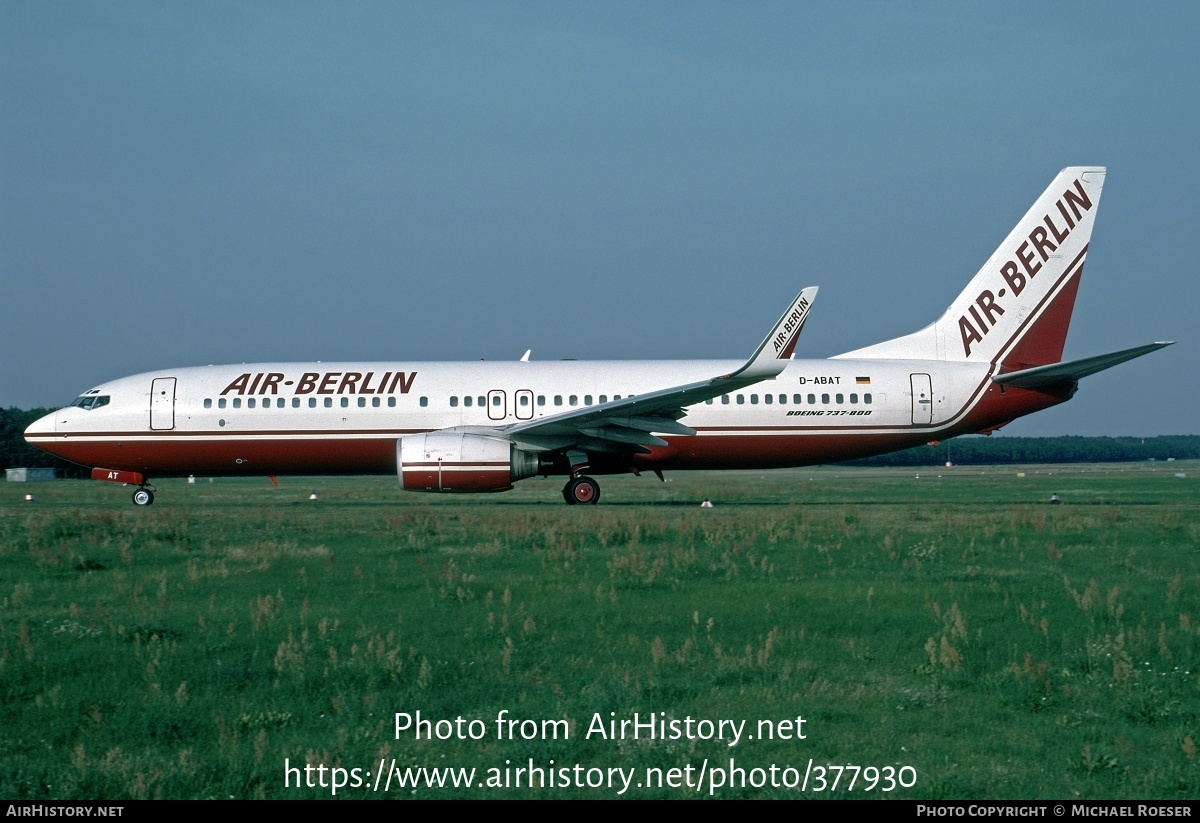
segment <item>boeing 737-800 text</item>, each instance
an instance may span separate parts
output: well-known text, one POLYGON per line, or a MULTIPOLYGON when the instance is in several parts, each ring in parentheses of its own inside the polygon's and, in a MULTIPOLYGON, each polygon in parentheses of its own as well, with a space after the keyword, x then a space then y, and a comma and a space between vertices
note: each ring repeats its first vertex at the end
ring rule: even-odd
POLYGON ((1060 361, 1105 176, 1105 168, 1064 168, 939 320, 915 333, 823 360, 792 359, 817 289, 802 290, 748 361, 546 362, 485 362, 279 363, 170 369, 118 379, 89 390, 73 404, 37 420, 24 433, 30 444, 91 468, 93 478, 137 485, 132 499, 141 506, 154 502, 150 478, 181 475, 396 474, 403 489, 438 492, 498 492, 535 475, 564 475, 567 503, 597 503, 601 490, 591 475, 689 469, 759 469, 828 463, 891 451, 967 433, 989 432, 1021 416, 1064 402, 1086 376, 1170 344, 1155 343, 1070 362, 1060 361))

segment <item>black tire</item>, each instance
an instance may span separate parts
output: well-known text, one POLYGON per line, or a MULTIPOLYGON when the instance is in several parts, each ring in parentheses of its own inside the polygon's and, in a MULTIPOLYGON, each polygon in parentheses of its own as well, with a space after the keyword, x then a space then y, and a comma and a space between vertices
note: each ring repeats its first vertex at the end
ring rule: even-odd
POLYGON ((134 504, 141 507, 149 506, 153 504, 154 500, 154 493, 148 489, 140 488, 133 493, 132 499, 134 504))
POLYGON ((564 490, 564 497, 569 504, 597 504, 600 497, 600 485, 593 479, 587 476, 576 478, 568 483, 564 490))

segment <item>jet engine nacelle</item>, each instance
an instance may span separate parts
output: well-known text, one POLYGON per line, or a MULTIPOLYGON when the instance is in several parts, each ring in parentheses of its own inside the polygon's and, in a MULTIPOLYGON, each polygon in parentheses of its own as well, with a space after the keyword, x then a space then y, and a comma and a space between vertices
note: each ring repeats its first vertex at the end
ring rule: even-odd
POLYGON ((520 450, 508 440, 469 433, 448 431, 409 435, 397 440, 397 462, 400 486, 406 490, 442 492, 498 492, 511 489, 514 481, 538 474, 539 462, 537 454, 520 450))

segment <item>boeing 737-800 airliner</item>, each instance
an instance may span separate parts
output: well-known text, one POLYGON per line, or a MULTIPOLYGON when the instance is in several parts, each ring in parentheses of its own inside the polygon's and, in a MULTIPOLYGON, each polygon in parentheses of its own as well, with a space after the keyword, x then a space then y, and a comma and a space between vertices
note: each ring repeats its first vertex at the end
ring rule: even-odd
POLYGON ((939 320, 915 333, 823 360, 792 359, 817 289, 802 290, 748 361, 546 362, 485 362, 279 363, 170 369, 109 381, 32 424, 24 436, 37 447, 93 469, 92 478, 136 485, 133 502, 146 506, 154 500, 149 478, 180 475, 397 474, 403 489, 438 492, 498 492, 535 475, 565 475, 564 499, 571 504, 598 502, 600 487, 590 475, 689 469, 757 469, 820 464, 882 453, 968 433, 990 432, 1016 418, 1064 402, 1074 394, 1078 379, 1167 345, 1155 343, 1079 360, 1060 362, 1105 175, 1105 168, 1064 168, 939 320))

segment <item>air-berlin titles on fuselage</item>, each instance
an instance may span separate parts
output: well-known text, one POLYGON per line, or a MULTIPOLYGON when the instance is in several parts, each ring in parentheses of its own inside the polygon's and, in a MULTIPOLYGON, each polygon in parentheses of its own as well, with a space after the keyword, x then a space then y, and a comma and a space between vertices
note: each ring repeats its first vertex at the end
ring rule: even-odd
POLYGON ((303 373, 298 380, 286 379, 288 375, 281 373, 243 373, 220 392, 220 397, 228 394, 245 395, 277 395, 285 392, 280 387, 294 387, 293 395, 318 394, 322 395, 349 394, 408 394, 418 372, 385 372, 377 378, 376 372, 348 372, 303 373))
POLYGON ((996 323, 996 317, 1005 313, 997 298, 1006 297, 1009 289, 1014 297, 1023 291, 1028 281, 1033 279, 1053 252, 1066 240, 1084 212, 1089 211, 1093 205, 1080 180, 1075 180, 1074 189, 1067 189, 1055 204, 1065 227, 1060 229, 1051 213, 1043 216, 1043 225, 1036 226, 1016 250, 1014 258, 1004 263, 999 272, 1007 285, 994 293, 986 288, 976 297, 974 305, 969 306, 970 317, 963 315, 958 322, 966 357, 970 357, 972 343, 981 343, 984 337, 996 323))

